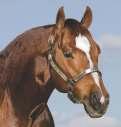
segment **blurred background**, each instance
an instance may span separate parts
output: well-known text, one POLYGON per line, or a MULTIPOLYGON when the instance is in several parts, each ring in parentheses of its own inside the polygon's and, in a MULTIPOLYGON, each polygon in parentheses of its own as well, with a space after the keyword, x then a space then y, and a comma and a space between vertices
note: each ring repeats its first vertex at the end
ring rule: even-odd
POLYGON ((93 0, 53 0, 13 0, 0 0, 0 50, 4 49, 5 46, 18 35, 27 30, 34 27, 48 24, 52 24, 56 22, 55 21, 57 10, 60 6, 64 6, 65 13, 67 18, 74 18, 81 21, 84 11, 87 5, 91 7, 93 12, 93 21, 90 30, 93 36, 101 48, 100 67, 103 73, 103 78, 107 88, 110 94, 110 104, 107 112, 104 117, 97 119, 93 119, 89 118, 87 114, 86 114, 82 105, 73 104, 67 97, 67 95, 59 92, 55 90, 51 96, 48 103, 54 118, 56 127, 114 127, 121 127, 121 87, 121 29, 121 0, 99 0, 101 1, 93 0))

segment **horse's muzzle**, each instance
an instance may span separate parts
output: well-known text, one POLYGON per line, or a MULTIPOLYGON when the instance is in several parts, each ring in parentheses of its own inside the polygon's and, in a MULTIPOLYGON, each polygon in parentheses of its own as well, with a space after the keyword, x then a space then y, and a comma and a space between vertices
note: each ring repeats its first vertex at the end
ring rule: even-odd
POLYGON ((96 93, 92 93, 89 100, 90 102, 90 103, 95 110, 101 112, 101 109, 102 111, 104 107, 105 109, 105 106, 109 104, 109 97, 106 97, 102 105, 101 100, 101 98, 98 93, 94 92, 96 93))
POLYGON ((98 93, 92 93, 90 97, 89 96, 88 100, 85 100, 84 105, 86 111, 89 115, 90 117, 95 118, 102 117, 105 113, 107 109, 109 102, 109 96, 105 97, 104 103, 101 103, 100 100, 101 99, 98 93))

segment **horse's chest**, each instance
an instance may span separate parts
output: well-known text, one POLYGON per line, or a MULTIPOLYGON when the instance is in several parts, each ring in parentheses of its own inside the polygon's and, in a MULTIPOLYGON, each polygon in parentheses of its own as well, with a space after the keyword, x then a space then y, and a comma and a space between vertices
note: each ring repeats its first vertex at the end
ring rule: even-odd
POLYGON ((17 117, 16 118, 15 114, 11 101, 9 94, 6 92, 5 93, 4 99, 1 106, 0 107, 0 127, 19 127, 17 126, 18 122, 17 117))

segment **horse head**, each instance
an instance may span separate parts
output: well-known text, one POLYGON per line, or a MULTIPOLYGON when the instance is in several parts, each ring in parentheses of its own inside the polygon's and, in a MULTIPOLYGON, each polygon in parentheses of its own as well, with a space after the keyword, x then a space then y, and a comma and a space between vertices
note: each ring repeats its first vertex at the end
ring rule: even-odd
POLYGON ((81 21, 78 21, 74 19, 65 19, 65 16, 63 7, 61 7, 58 11, 56 19, 56 23, 50 36, 48 41, 49 43, 49 51, 48 58, 52 68, 52 75, 55 86, 59 91, 68 93, 68 95, 69 99, 75 103, 81 103, 83 104, 86 111, 91 117, 101 117, 105 112, 108 106, 109 102, 109 95, 104 85, 101 73, 99 69, 98 68, 98 62, 99 56, 101 52, 99 45, 96 42, 88 29, 92 22, 92 12, 90 8, 88 6, 86 9, 83 17, 81 21))

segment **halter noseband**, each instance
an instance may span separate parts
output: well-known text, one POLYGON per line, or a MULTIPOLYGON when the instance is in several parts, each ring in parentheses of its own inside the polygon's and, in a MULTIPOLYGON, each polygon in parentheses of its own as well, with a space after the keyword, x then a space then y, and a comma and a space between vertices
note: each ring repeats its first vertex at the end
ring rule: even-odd
MULTIPOLYGON (((83 78, 85 76, 92 73, 96 72, 100 74, 101 76, 101 73, 98 68, 99 67, 95 66, 92 68, 90 68, 86 69, 78 74, 72 78, 68 78, 68 76, 61 70, 59 66, 56 62, 54 58, 53 47, 53 36, 51 35, 48 40, 49 50, 48 55, 48 59, 51 66, 56 73, 69 85, 74 86, 76 82, 77 82, 83 78)), ((73 96, 73 92, 72 91, 68 91, 68 95, 69 99, 70 99, 75 103, 80 103, 80 100, 78 100, 73 96)))

